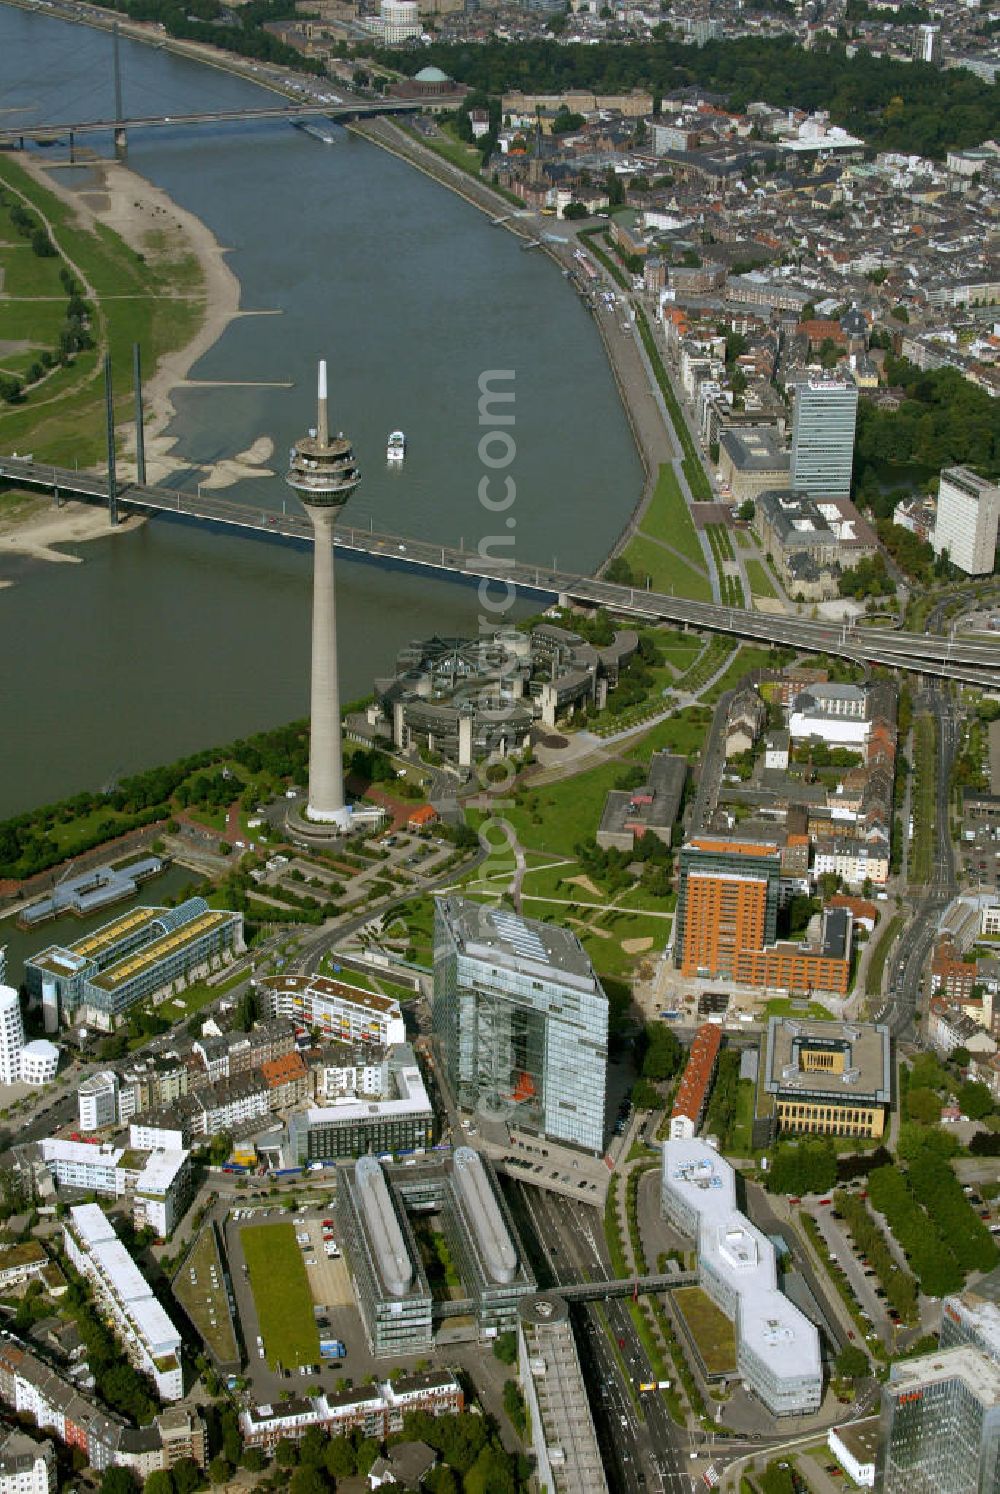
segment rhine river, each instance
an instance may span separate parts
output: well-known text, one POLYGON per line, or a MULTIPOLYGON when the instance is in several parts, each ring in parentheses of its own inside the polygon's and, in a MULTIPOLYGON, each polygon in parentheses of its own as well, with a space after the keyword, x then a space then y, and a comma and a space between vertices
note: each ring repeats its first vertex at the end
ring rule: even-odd
MULTIPOLYGON (((642 472, 595 326, 555 267, 452 194, 368 143, 345 135, 328 146, 280 122, 135 133, 128 164, 202 219, 231 252, 227 260, 242 284, 242 308, 279 313, 237 319, 190 374, 195 380, 292 382, 291 389, 232 388, 179 390, 174 394, 176 455, 197 464, 233 456, 262 434, 271 437, 279 475, 288 446, 313 420, 315 362, 323 355, 331 360, 331 421, 351 435, 364 477, 345 514, 357 524, 470 546, 504 529, 479 504, 479 377, 488 370, 515 371, 515 557, 589 572, 603 559, 639 498, 642 472), (401 471, 385 466, 385 435, 396 426, 408 433, 408 456, 401 471)), ((183 754, 307 713, 311 553, 303 549, 155 520, 135 532, 81 546, 79 566, 0 558, 0 626, 0 701, 4 702, 0 816, 183 754)), ((479 610, 475 587, 338 558, 338 621, 343 699, 365 695, 407 639, 437 632, 477 632, 479 610)), ((0 6, 0 120, 104 119, 113 113, 111 41, 105 33, 0 6)), ((230 75, 124 40, 121 49, 125 112, 171 114, 272 103, 274 96, 230 75)), ((222 495, 271 509, 293 499, 278 475, 227 488, 222 495)))

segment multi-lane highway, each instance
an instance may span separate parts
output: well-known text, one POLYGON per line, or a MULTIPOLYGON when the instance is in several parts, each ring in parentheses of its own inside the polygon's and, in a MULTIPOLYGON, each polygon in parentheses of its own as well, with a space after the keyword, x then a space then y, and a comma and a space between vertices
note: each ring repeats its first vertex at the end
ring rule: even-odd
MULTIPOLYGON (((608 1465, 609 1485, 632 1494, 689 1494, 699 1483, 705 1465, 703 1437, 673 1423, 661 1392, 640 1392, 638 1387, 656 1379, 631 1317, 628 1301, 616 1298, 580 1309, 582 1329, 581 1355, 586 1376, 589 1361, 593 1408, 601 1442, 612 1453, 614 1466, 608 1465)), ((606 1255, 601 1217, 595 1208, 518 1182, 517 1193, 555 1284, 567 1284, 582 1277, 607 1281, 613 1276, 606 1255)), ((760 1449, 762 1440, 750 1440, 736 1436, 716 1445, 720 1462, 760 1449)))
MULTIPOLYGON (((609 1475, 609 1483, 633 1494, 643 1490, 677 1493, 691 1489, 687 1468, 687 1433, 672 1422, 660 1392, 639 1393, 638 1385, 655 1379, 625 1301, 613 1300, 581 1310, 584 1327, 583 1358, 591 1360, 595 1371, 592 1402, 600 1436, 613 1452, 618 1478, 609 1475), (633 1396, 641 1402, 644 1420, 637 1413, 633 1396)), ((602 1223, 597 1211, 520 1183, 518 1191, 556 1285, 584 1278, 607 1280, 612 1276, 605 1256, 602 1223)))

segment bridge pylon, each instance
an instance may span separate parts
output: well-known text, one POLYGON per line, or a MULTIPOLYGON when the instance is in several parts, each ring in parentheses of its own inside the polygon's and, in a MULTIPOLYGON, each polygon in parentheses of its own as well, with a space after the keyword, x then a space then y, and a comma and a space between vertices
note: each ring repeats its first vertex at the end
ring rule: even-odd
POLYGON ((112 29, 115 112, 114 146, 116 157, 122 160, 127 154, 127 133, 124 121, 124 114, 120 58, 120 39, 118 22, 114 21, 112 29))
POLYGON ((105 389, 108 489, 108 514, 111 525, 116 526, 118 522, 118 506, 117 502, 118 490, 116 470, 115 435, 115 427, 111 357, 109 351, 104 357, 104 385, 105 389))

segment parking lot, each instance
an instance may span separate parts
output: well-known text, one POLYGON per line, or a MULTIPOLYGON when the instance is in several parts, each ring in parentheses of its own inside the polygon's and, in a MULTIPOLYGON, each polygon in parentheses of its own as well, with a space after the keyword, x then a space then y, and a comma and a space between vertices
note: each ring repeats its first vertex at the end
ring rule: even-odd
MULTIPOLYGON (((328 1233, 321 1219, 312 1216, 302 1219, 295 1215, 296 1234, 309 1236, 309 1246, 303 1250, 313 1302, 324 1307, 353 1307, 353 1295, 349 1272, 343 1255, 335 1258, 327 1257, 323 1233, 328 1233)), ((335 1239, 337 1231, 333 1228, 335 1239)))
POLYGON ((849 1233, 840 1220, 835 1218, 832 1205, 816 1207, 812 1210, 822 1239, 830 1256, 840 1265, 862 1310, 871 1319, 873 1331, 879 1335, 887 1346, 891 1346, 893 1338, 893 1326, 888 1317, 885 1301, 876 1294, 880 1284, 874 1273, 867 1275, 855 1250, 849 1233))
POLYGON ((247 1358, 245 1374, 251 1385, 250 1399, 260 1402, 277 1399, 283 1391, 294 1390, 299 1394, 305 1386, 320 1384, 327 1390, 335 1391, 346 1378, 358 1383, 371 1373, 385 1375, 387 1362, 371 1359, 363 1326, 355 1301, 346 1259, 327 1259, 323 1245, 324 1219, 333 1219, 332 1206, 314 1206, 291 1213, 276 1205, 244 1208, 238 1204, 226 1217, 224 1229, 235 1297, 247 1358), (297 1235, 309 1236, 304 1249, 301 1241, 296 1240, 296 1248, 301 1251, 316 1316, 319 1338, 341 1339, 348 1353, 339 1361, 317 1359, 318 1372, 299 1378, 298 1373, 278 1374, 258 1354, 256 1339, 260 1330, 249 1280, 244 1268, 241 1228, 263 1224, 292 1225, 297 1235), (314 1259, 314 1267, 304 1263, 314 1259))

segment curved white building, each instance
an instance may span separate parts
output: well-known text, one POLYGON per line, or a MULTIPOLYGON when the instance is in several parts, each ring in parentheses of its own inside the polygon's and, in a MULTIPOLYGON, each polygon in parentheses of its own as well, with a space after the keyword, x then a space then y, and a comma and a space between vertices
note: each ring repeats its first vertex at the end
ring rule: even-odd
POLYGON ((1 985, 0 990, 0 1083, 10 1085, 19 1082, 21 1078, 21 1054, 24 1047, 24 1029, 19 996, 17 990, 11 986, 1 985))
POLYGON ((470 1220, 486 1268, 496 1282, 508 1286, 517 1275, 518 1255, 485 1172, 480 1155, 470 1147, 458 1147, 455 1151, 453 1177, 456 1190, 470 1220))
POLYGON ((26 1044, 21 1051, 21 1080, 26 1084, 39 1087, 52 1081, 56 1076, 59 1062, 60 1050, 56 1045, 45 1039, 39 1039, 26 1044))
POLYGON ((414 1274, 413 1268, 380 1164, 375 1158, 363 1157, 356 1163, 355 1176, 368 1230, 368 1237, 374 1246, 378 1267, 387 1291, 394 1297, 403 1298, 412 1285, 414 1274))

